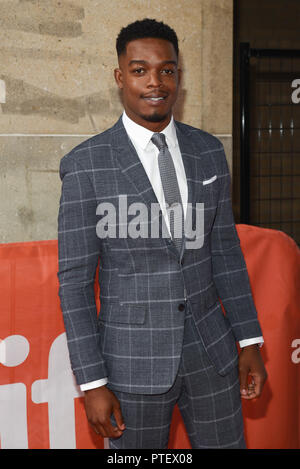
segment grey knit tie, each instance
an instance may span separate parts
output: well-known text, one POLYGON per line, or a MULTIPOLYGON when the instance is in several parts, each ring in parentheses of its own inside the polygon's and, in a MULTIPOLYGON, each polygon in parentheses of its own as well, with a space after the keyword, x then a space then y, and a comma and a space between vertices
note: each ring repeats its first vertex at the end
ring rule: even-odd
POLYGON ((184 225, 183 207, 179 187, 174 164, 165 139, 165 135, 161 133, 154 133, 151 139, 159 151, 158 158, 158 162, 161 180, 166 203, 170 226, 170 230, 173 241, 179 253, 181 252, 182 243, 183 239, 184 225))

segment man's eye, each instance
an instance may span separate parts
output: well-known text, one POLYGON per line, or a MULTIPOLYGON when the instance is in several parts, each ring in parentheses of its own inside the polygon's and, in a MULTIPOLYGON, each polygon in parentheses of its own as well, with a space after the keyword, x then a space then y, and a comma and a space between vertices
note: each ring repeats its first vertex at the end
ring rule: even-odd
POLYGON ((145 71, 144 70, 143 68, 136 68, 138 69, 135 69, 134 68, 133 73, 137 74, 141 74, 145 71))
POLYGON ((174 70, 172 69, 163 69, 162 72, 164 74, 170 75, 174 74, 174 70))

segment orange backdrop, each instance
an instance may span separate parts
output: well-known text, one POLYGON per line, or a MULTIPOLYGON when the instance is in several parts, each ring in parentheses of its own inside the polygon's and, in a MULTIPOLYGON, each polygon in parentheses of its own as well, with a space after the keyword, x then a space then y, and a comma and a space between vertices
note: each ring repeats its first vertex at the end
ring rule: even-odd
MULTIPOLYGON (((58 296, 57 263, 57 240, 4 244, 0 246, 0 350, 0 448, 100 448, 107 447, 105 442, 90 430, 84 413, 83 399, 71 373, 66 348, 64 329, 58 296)), ((243 401, 245 432, 248 448, 300 448, 300 384, 299 380, 300 360, 300 252, 294 241, 283 232, 246 225, 236 225, 247 265, 254 298, 263 332, 265 343, 261 350, 268 374, 268 379, 260 399, 253 401, 243 401)), ((176 449, 190 448, 178 409, 174 408, 169 447, 176 449)))

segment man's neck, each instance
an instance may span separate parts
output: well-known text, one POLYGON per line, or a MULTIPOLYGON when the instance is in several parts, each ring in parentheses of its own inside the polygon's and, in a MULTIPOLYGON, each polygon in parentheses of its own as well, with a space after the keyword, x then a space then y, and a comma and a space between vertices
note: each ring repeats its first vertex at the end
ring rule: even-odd
POLYGON ((172 119, 172 114, 166 119, 162 121, 158 122, 154 122, 143 120, 139 120, 135 119, 135 116, 129 115, 131 114, 125 111, 127 110, 123 110, 126 115, 128 119, 129 119, 136 124, 152 132, 162 132, 170 123, 172 119))
POLYGON ((154 124, 160 124, 160 127, 154 127, 150 128, 150 126, 146 125, 144 125, 140 122, 138 122, 127 114, 125 109, 123 112, 127 120, 131 121, 132 124, 139 126, 149 131, 150 132, 161 132, 169 126, 173 121, 174 120, 172 115, 171 114, 170 118, 167 123, 165 121, 162 125, 162 123, 151 123, 154 124))

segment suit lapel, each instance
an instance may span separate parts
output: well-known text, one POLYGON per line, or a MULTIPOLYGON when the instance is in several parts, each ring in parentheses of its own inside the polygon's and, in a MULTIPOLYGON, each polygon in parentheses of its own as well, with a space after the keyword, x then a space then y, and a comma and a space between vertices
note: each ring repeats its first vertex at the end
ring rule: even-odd
POLYGON ((133 185, 138 194, 142 197, 147 205, 151 203, 159 203, 154 192, 151 184, 142 164, 134 147, 126 132, 120 117, 120 119, 115 126, 113 133, 113 150, 117 158, 117 162, 122 172, 129 181, 131 185, 133 185))
MULTIPOLYGON (((117 162, 122 172, 136 191, 143 199, 146 204, 149 208, 151 203, 158 203, 158 201, 148 177, 134 147, 127 134, 122 122, 121 117, 112 129, 112 145, 114 153, 116 156, 117 162)), ((185 170, 188 188, 188 203, 195 208, 195 203, 199 197, 199 190, 196 191, 197 170, 199 173, 199 164, 197 167, 197 160, 199 153, 193 143, 192 134, 186 127, 181 125, 179 122, 175 122, 176 132, 185 170)), ((174 254, 178 255, 177 251, 174 245, 168 242, 169 238, 165 238, 165 242, 174 254)), ((160 223, 164 224, 167 230, 162 212, 160 210, 160 223)), ((194 220, 194 209, 193 211, 193 222, 194 220)))
MULTIPOLYGON (((157 199, 147 175, 134 147, 127 134, 120 118, 112 129, 112 144, 120 169, 144 200, 147 203, 158 203, 157 199)), ((199 149, 195 148, 191 132, 179 123, 175 121, 176 132, 185 170, 188 187, 188 202, 192 204, 196 202, 196 193, 195 182, 199 169, 199 165, 197 168, 197 160, 199 157, 199 149)))
POLYGON ((203 200, 202 194, 203 186, 198 182, 204 179, 202 169, 199 160, 200 151, 195 144, 192 133, 189 129, 178 122, 175 122, 177 137, 185 170, 188 188, 188 202, 193 209, 193 213, 196 202, 202 202, 203 200))
MULTIPOLYGON (((205 199, 202 181, 205 179, 204 169, 201 163, 201 151, 203 151, 201 145, 197 144, 190 129, 179 122, 175 122, 178 141, 180 149, 185 170, 188 188, 188 209, 187 213, 189 217, 188 222, 185 226, 185 241, 194 241, 199 234, 197 234, 198 210, 203 210, 197 207, 195 203, 204 203, 205 199)), ((184 243, 184 249, 186 244, 184 243)))
MULTIPOLYGON (((122 122, 122 118, 121 117, 112 130, 113 149, 119 166, 122 172, 143 200, 149 210, 152 202, 153 203, 159 204, 158 200, 153 190, 151 183, 137 153, 130 139, 129 138, 122 122)), ((161 210, 159 213, 159 224, 164 225, 164 232, 168 232, 161 210)), ((165 238, 165 243, 169 238, 165 238)), ((174 246, 175 251, 176 253, 176 248, 174 246)))

